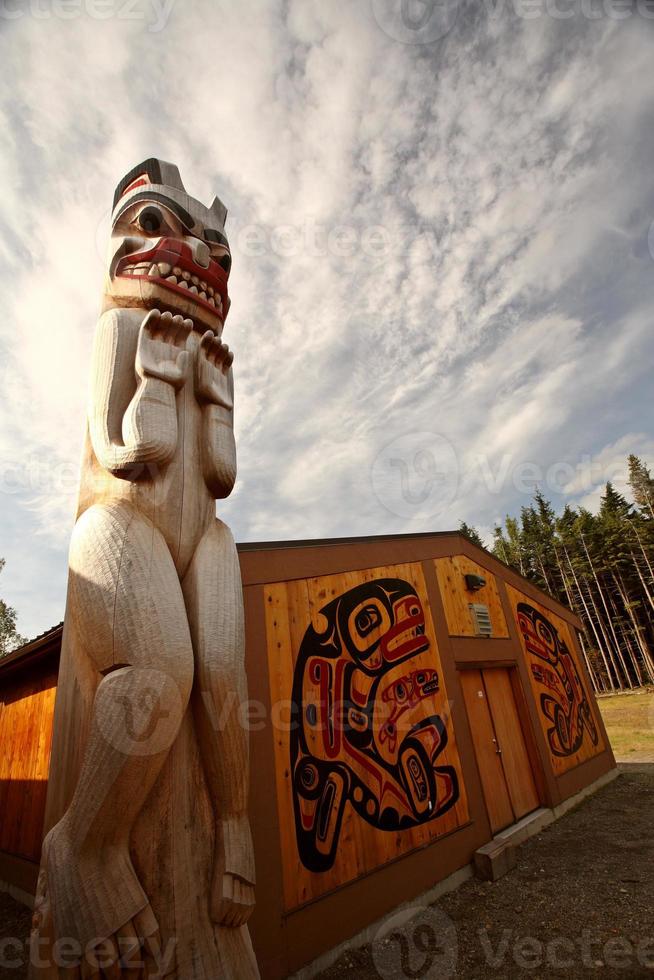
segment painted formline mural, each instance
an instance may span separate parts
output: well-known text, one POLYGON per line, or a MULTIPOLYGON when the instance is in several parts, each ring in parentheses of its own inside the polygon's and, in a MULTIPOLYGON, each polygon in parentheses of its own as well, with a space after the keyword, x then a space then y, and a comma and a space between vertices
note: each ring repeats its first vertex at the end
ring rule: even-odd
POLYGON ((397 831, 435 819, 450 809, 460 796, 456 768, 438 763, 449 737, 434 697, 440 688, 439 672, 428 664, 430 644, 425 632, 425 611, 412 585, 399 579, 381 579, 352 588, 319 610, 327 623, 323 631, 308 627, 295 668, 293 696, 300 721, 291 739, 291 765, 297 846, 303 865, 313 871, 324 871, 334 864, 345 805, 349 802, 361 819, 381 831, 397 831))
POLYGON ((284 861, 286 907, 291 909, 464 825, 468 819, 467 801, 438 648, 421 567, 416 563, 266 586, 267 624, 273 698, 291 695, 293 724, 277 740, 278 797, 284 861))
POLYGON ((567 625, 551 613, 548 618, 541 609, 525 601, 523 596, 516 592, 514 598, 516 617, 528 662, 533 689, 540 709, 543 726, 555 770, 560 772, 602 751, 603 747, 580 670, 574 655, 571 642, 566 640, 567 625))

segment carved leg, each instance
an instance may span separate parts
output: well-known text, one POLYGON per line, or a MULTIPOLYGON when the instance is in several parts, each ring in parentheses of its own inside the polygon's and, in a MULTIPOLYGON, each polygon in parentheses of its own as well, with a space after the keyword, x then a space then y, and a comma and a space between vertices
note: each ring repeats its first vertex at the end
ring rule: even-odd
POLYGON ((226 926, 238 927, 246 922, 254 906, 254 859, 247 809, 249 776, 248 735, 240 707, 247 699, 247 684, 244 666, 244 635, 242 594, 239 563, 232 535, 225 525, 216 520, 201 540, 182 584, 196 656, 196 675, 192 703, 203 762, 216 816, 216 831, 211 910, 214 921, 226 926))
POLYGON ((66 814, 45 839, 44 852, 48 897, 57 938, 74 937, 85 949, 99 941, 120 950, 126 971, 131 957, 156 936, 158 926, 134 870, 129 853, 130 832, 176 736, 189 699, 193 676, 192 646, 180 583, 164 539, 154 526, 127 505, 91 507, 79 520, 71 542, 68 623, 94 667, 104 676, 97 688, 87 744, 75 793, 66 814))

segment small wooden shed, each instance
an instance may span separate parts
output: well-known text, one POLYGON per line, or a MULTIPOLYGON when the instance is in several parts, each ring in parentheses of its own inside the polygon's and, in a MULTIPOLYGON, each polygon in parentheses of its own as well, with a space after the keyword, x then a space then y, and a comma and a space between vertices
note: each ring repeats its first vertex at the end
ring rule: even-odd
MULTIPOLYGON (((239 549, 245 600, 249 702, 243 715, 251 740, 251 809, 257 864, 257 907, 250 928, 262 975, 269 980, 286 977, 377 921, 401 903, 414 900, 470 863, 477 849, 534 812, 553 809, 606 776, 616 766, 591 687, 578 637, 581 625, 575 615, 459 534, 444 533, 241 545, 239 549)), ((52 717, 56 630, 0 665, 1 792, 0 879, 26 892, 34 890, 52 717)))

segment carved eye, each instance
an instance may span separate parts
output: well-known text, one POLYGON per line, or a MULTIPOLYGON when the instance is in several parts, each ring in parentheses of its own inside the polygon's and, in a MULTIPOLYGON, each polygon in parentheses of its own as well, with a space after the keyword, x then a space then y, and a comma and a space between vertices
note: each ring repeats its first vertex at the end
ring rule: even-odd
POLYGON ((140 212, 137 220, 140 227, 148 234, 155 234, 160 231, 164 223, 164 216, 160 209, 150 204, 140 212))
POLYGON ((407 695, 407 690, 405 686, 402 682, 396 683, 395 692, 396 698, 398 702, 402 702, 406 699, 407 695))
POLYGON ((363 637, 379 626, 381 619, 381 615, 379 609, 374 605, 366 605, 358 613, 356 617, 356 627, 359 634, 363 637))
POLYGON ((390 615, 382 600, 376 597, 371 597, 362 601, 353 609, 349 613, 346 627, 344 623, 344 630, 355 656, 367 659, 371 668, 376 668, 381 662, 380 656, 375 652, 380 643, 380 639, 391 627, 390 615))

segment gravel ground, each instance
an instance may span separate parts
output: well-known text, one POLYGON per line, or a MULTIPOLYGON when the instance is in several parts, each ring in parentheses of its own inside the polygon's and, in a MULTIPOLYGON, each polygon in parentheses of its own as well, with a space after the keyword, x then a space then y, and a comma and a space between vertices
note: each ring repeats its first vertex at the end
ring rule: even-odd
MULTIPOLYGON (((517 868, 494 884, 471 881, 411 918, 395 917, 389 934, 368 947, 347 954, 322 975, 319 980, 401 980, 405 978, 425 980, 500 980, 593 977, 599 980, 636 980, 654 977, 654 765, 624 766, 620 777, 542 833, 520 847, 517 868)), ((24 942, 29 930, 30 912, 0 893, 0 937, 17 937, 24 942)), ((26 971, 1 965, 4 944, 0 943, 0 980, 22 980, 26 971)), ((15 956, 15 947, 4 948, 4 955, 15 956)))
POLYGON ((10 968, 7 964, 23 958, 24 945, 29 935, 32 913, 28 908, 16 902, 8 894, 0 892, 0 980, 17 980, 26 976, 26 970, 22 968, 10 968), (9 943, 9 939, 16 941, 9 943))
POLYGON ((471 880, 403 925, 399 920, 389 936, 379 938, 370 946, 345 954, 333 967, 320 975, 320 980, 419 978, 446 980, 500 980, 593 977, 602 980, 635 980, 654 977, 654 765, 624 766, 620 777, 519 849, 517 869, 493 884, 471 880))

